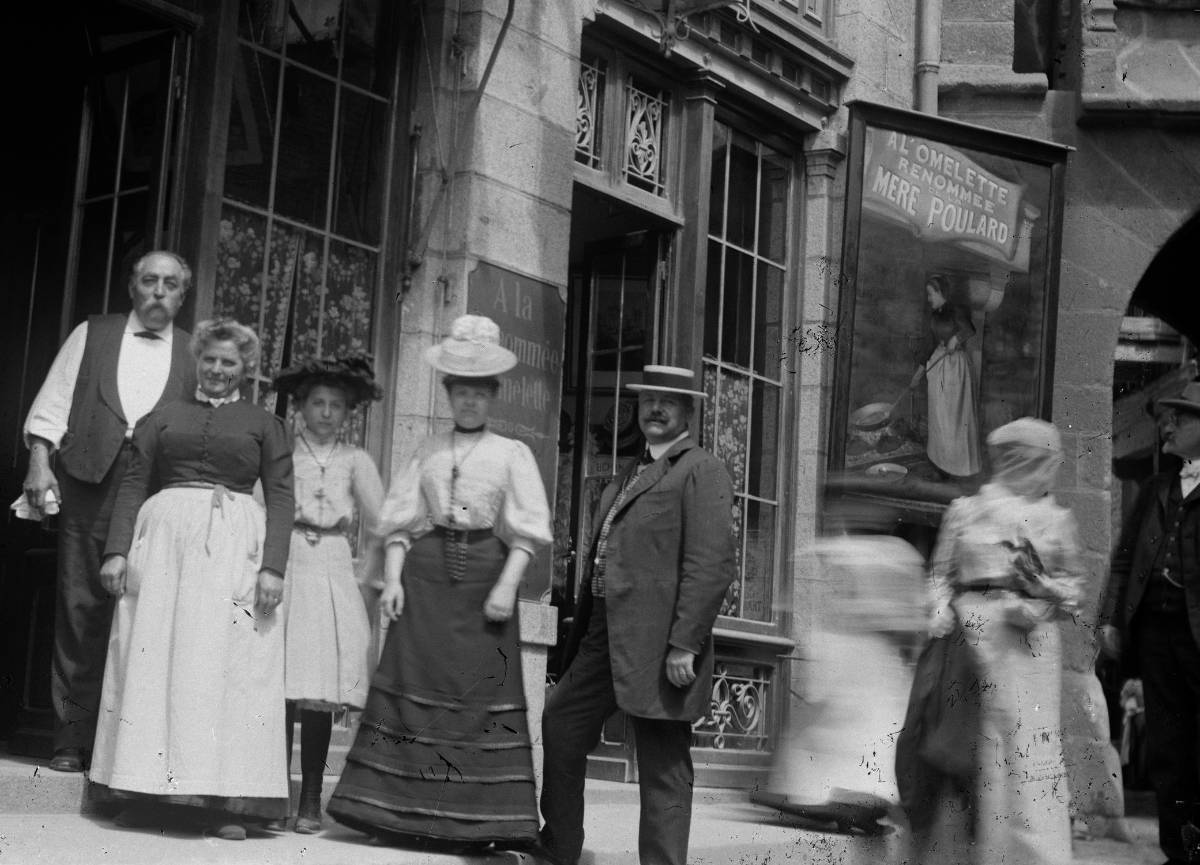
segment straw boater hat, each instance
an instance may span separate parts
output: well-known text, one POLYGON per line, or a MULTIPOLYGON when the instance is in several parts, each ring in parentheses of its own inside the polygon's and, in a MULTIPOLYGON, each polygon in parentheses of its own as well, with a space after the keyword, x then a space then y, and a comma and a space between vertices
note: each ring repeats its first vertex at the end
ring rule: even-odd
POLYGON ((449 375, 470 378, 484 378, 496 376, 513 368, 518 362, 516 355, 499 344, 500 331, 495 322, 485 316, 463 315, 453 321, 450 334, 438 344, 427 349, 424 354, 425 360, 436 369, 449 375))
POLYGON ((628 384, 628 389, 635 391, 651 391, 686 394, 702 399, 708 395, 697 387, 696 377, 691 369, 680 367, 660 365, 645 365, 641 382, 628 384))
POLYGON ((1162 399, 1158 401, 1158 407, 1169 407, 1195 414, 1200 414, 1200 381, 1194 381, 1187 384, 1178 398, 1162 399))
POLYGON ((357 404, 380 399, 382 392, 374 377, 371 356, 363 354, 350 354, 337 357, 315 358, 291 366, 279 374, 272 384, 279 394, 293 394, 307 382, 328 383, 344 389, 351 402, 357 404))

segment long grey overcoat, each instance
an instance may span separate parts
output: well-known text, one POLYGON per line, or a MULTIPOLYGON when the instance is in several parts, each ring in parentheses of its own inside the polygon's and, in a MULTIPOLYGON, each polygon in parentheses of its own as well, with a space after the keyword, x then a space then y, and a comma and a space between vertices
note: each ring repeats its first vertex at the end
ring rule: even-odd
MULTIPOLYGON (((631 716, 692 722, 709 712, 713 666, 712 630, 727 589, 735 575, 732 483, 723 464, 688 437, 680 441, 636 478, 612 523, 608 538, 605 575, 605 595, 614 686, 618 706, 631 716), (671 646, 695 652, 696 681, 684 689, 673 686, 665 676, 665 658, 671 646)), ((585 630, 592 606, 591 581, 594 548, 588 554, 583 590, 567 652, 568 665, 585 630)), ((592 545, 624 479, 619 477, 604 490, 594 514, 592 545)))

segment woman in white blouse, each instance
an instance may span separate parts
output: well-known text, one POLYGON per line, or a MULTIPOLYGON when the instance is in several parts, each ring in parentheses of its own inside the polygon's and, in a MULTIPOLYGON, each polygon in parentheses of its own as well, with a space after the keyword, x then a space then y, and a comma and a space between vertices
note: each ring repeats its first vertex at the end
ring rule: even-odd
POLYGON ((987 438, 992 476, 976 495, 954 500, 946 511, 929 568, 933 603, 932 636, 951 638, 950 652, 966 654, 975 679, 949 683, 952 691, 941 696, 950 705, 959 699, 978 703, 978 729, 973 731, 972 790, 965 791, 968 805, 955 796, 943 804, 943 815, 919 859, 928 865, 1005 862, 1029 865, 1065 865, 1071 860, 1069 798, 1062 748, 1060 619, 1078 612, 1085 581, 1073 515, 1049 494, 1064 458, 1059 432, 1052 423, 1024 417, 997 428, 987 438), (973 814, 973 827, 957 822, 973 814))
POLYGON ((443 373, 455 427, 422 441, 409 464, 395 476, 381 512, 379 529, 387 544, 381 612, 391 622, 357 737, 327 811, 339 821, 388 842, 460 848, 521 847, 537 840, 538 816, 521 669, 517 593, 524 572, 536 549, 551 541, 549 506, 536 463, 527 445, 486 429, 489 408, 499 389, 498 376, 516 365, 516 356, 499 345, 499 330, 489 318, 467 315, 455 320, 451 335, 426 353, 427 362, 443 373))

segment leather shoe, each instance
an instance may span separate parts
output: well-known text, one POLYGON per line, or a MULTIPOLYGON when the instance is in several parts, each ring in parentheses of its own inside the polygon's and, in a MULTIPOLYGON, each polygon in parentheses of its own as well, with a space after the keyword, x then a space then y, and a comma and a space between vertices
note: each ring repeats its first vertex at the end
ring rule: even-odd
POLYGON ((85 754, 83 749, 75 747, 58 748, 49 763, 49 768, 56 771, 77 773, 83 771, 85 767, 85 754))
POLYGON ((539 840, 528 846, 522 848, 518 851, 523 857, 528 856, 541 865, 578 865, 578 860, 566 860, 548 848, 539 840))

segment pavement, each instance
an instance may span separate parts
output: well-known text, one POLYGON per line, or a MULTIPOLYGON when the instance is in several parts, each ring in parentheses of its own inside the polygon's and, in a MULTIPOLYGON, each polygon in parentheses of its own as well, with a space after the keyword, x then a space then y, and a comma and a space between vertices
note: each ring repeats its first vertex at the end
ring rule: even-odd
MULTIPOLYGON (((264 834, 239 842, 223 841, 182 826, 160 831, 121 829, 96 814, 0 814, 0 863, 63 865, 136 865, 220 863, 226 865, 445 865, 468 862, 480 865, 536 865, 530 857, 511 852, 469 857, 412 849, 370 846, 364 836, 328 820, 320 835, 264 834)), ((689 865, 782 865, 787 862, 820 865, 900 865, 907 862, 900 833, 881 837, 851 836, 802 827, 762 807, 730 799, 725 791, 696 791, 689 865)), ((636 790, 611 782, 588 783, 587 840, 583 865, 629 865, 636 862, 637 822, 636 790)), ((1135 844, 1104 840, 1076 842, 1075 861, 1081 865, 1156 865, 1163 860, 1154 843, 1154 820, 1138 817, 1133 821, 1135 844)))
MULTIPOLYGON (((87 805, 82 776, 49 772, 36 760, 1 756, 0 761, 0 865, 138 865, 219 863, 225 865, 450 865, 457 862, 484 865, 537 865, 531 857, 513 852, 476 856, 452 855, 413 848, 371 846, 365 837, 326 818, 324 831, 316 835, 261 833, 241 842, 223 841, 207 835, 200 826, 182 824, 155 830, 117 828, 106 815, 87 805)), ((695 791, 689 865, 912 865, 903 829, 884 835, 848 834, 751 802, 746 791, 701 788, 695 791)), ((586 795, 586 838, 583 865, 632 865, 636 863, 638 802, 637 785, 589 780, 586 795)), ((1105 839, 1075 841, 1075 862, 1081 865, 1158 865, 1163 858, 1156 845, 1156 824, 1143 798, 1130 800, 1136 812, 1125 819, 1133 840, 1128 843, 1105 839)))

